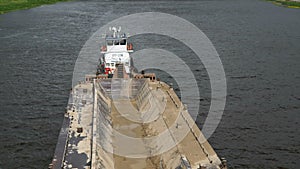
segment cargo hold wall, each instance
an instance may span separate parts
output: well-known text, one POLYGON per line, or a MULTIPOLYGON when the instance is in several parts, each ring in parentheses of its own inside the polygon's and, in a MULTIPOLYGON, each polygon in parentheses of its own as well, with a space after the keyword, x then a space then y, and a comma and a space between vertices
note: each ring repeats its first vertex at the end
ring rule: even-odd
POLYGON ((111 153, 113 148, 112 147, 112 123, 110 115, 111 111, 111 101, 109 97, 105 95, 105 93, 103 87, 98 83, 94 81, 94 101, 95 99, 94 105, 93 122, 92 157, 92 169, 104 168, 105 169, 113 169, 114 167, 113 154, 111 153))

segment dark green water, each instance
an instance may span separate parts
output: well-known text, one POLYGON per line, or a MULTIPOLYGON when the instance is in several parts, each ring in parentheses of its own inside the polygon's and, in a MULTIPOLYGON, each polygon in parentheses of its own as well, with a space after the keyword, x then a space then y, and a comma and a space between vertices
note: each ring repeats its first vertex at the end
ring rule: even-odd
MULTIPOLYGON (((216 48, 223 63, 227 79, 228 93, 226 106, 222 120, 214 134, 209 140, 219 156, 227 158, 230 168, 298 168, 300 164, 300 133, 298 129, 300 121, 300 32, 300 10, 275 6, 268 2, 253 0, 209 0, 205 1, 107 1, 103 2, 95 1, 84 1, 61 3, 0 15, 0 150, 0 169, 29 168, 46 168, 52 159, 62 121, 63 113, 68 100, 68 94, 71 87, 73 69, 79 52, 87 39, 99 28, 110 21, 125 15, 141 12, 164 12, 179 16, 189 21, 201 29, 210 39, 216 48)), ((205 70, 199 61, 194 61, 192 56, 186 54, 188 49, 181 48, 177 41, 170 50, 177 54, 182 56, 193 71, 199 83, 202 100, 200 105, 201 111, 197 121, 200 128, 203 122, 210 103, 210 89, 205 70)), ((168 49, 168 44, 172 39, 152 35, 151 36, 135 37, 132 40, 138 50, 150 46, 168 49), (156 42, 162 44, 166 41, 165 46, 155 46, 156 42)), ((171 81, 171 77, 161 72, 157 74, 164 81, 171 81)))

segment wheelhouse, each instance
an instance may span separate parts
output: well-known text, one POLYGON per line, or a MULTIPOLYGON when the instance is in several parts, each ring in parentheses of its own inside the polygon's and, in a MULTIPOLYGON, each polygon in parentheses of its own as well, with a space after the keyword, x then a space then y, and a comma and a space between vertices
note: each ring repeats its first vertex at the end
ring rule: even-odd
POLYGON ((120 34, 121 28, 117 29, 115 27, 111 27, 113 28, 110 28, 111 34, 106 34, 105 37, 105 45, 101 47, 101 53, 104 55, 100 58, 100 62, 99 69, 101 70, 100 73, 109 74, 114 74, 114 72, 118 64, 123 64, 125 68, 126 73, 130 73, 131 62, 129 53, 134 51, 133 50, 133 45, 127 42, 128 36, 124 33, 120 34))

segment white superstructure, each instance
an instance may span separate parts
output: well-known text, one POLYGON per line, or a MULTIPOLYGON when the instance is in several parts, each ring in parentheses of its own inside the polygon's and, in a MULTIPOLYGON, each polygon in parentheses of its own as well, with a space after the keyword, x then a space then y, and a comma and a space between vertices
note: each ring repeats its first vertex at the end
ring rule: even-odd
POLYGON ((102 55, 100 59, 100 64, 97 73, 100 74, 102 73, 110 75, 114 74, 115 71, 118 64, 123 64, 126 72, 128 74, 130 74, 131 60, 129 53, 133 52, 133 48, 132 44, 128 43, 127 40, 128 36, 124 33, 120 33, 121 29, 121 26, 118 30, 116 27, 112 27, 111 29, 110 27, 111 34, 106 34, 105 37, 105 45, 101 47, 101 53, 103 53, 103 57, 102 55))

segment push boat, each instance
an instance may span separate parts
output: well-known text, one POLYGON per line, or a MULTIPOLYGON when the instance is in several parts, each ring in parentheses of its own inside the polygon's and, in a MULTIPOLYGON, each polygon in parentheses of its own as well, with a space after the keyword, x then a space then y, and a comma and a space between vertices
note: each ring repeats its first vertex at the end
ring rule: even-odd
POLYGON ((105 45, 101 47, 101 51, 102 55, 99 60, 100 65, 99 63, 97 70, 96 75, 105 74, 107 74, 110 79, 113 75, 118 65, 123 65, 123 66, 125 70, 126 74, 131 74, 131 59, 129 53, 133 53, 133 46, 132 44, 127 42, 127 37, 126 33, 120 34, 121 29, 120 27, 117 31, 116 27, 113 27, 109 30, 114 33, 109 35, 105 35, 105 45))
POLYGON ((124 33, 121 33, 121 28, 112 27, 109 34, 104 35, 105 43, 101 48, 101 55, 99 59, 99 63, 95 75, 87 75, 83 81, 74 86, 70 93, 69 101, 64 114, 64 121, 59 136, 53 159, 51 164, 49 164, 49 169, 63 169, 67 168, 80 169, 177 169, 227 169, 227 163, 225 159, 218 156, 195 123, 188 112, 187 106, 182 103, 171 86, 157 79, 154 73, 135 73, 130 55, 133 51, 133 45, 127 41, 129 37, 124 33), (163 139, 149 141, 149 138, 160 136, 162 133, 166 133, 163 139), (184 137, 180 139, 177 135, 182 135, 183 130, 185 132, 184 137))

